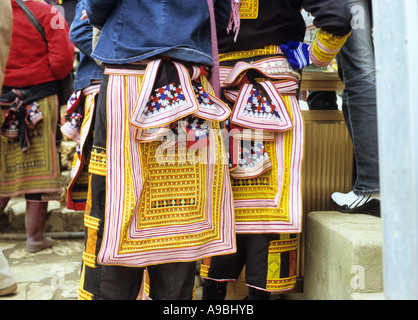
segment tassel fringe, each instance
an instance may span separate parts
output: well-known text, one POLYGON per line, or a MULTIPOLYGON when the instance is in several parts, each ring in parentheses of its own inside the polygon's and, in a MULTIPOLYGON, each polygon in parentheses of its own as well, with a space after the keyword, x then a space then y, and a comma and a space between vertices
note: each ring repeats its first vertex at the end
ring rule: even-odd
POLYGON ((227 30, 228 34, 231 30, 235 33, 234 41, 236 42, 240 27, 240 18, 239 11, 241 3, 241 0, 231 0, 231 15, 227 30))

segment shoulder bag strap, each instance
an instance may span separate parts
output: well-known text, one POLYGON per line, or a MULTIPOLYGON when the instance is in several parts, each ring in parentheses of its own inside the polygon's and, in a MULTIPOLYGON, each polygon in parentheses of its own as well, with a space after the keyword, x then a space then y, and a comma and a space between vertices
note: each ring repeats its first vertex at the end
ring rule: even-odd
POLYGON ((216 29, 215 13, 213 0, 207 0, 209 11, 210 18, 211 34, 212 53, 213 61, 213 65, 211 75, 209 79, 215 94, 219 98, 220 96, 220 85, 219 62, 219 58, 216 29))
POLYGON ((45 31, 43 27, 39 21, 26 5, 23 0, 16 0, 14 1, 18 4, 25 14, 30 22, 42 36, 45 42, 47 42, 46 37, 45 31))

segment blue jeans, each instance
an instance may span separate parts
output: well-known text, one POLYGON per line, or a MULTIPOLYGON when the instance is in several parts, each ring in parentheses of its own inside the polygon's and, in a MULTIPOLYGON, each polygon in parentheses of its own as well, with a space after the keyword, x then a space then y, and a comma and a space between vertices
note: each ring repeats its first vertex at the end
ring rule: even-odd
POLYGON ((351 35, 337 57, 340 75, 345 84, 345 88, 342 95, 344 118, 353 143, 354 149, 356 169, 356 177, 353 190, 356 194, 374 194, 380 192, 379 183, 379 166, 377 120, 375 64, 371 30, 371 9, 367 0, 346 0, 347 6, 352 7, 353 19, 353 29, 351 35))

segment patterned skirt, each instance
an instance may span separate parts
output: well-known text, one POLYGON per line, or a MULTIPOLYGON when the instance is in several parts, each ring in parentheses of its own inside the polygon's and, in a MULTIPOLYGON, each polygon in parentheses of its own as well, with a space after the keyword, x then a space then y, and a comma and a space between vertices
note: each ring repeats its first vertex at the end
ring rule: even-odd
MULTIPOLYGON (((54 95, 42 99, 32 104, 36 109, 38 120, 42 114, 43 119, 38 121, 36 126, 26 125, 26 138, 29 144, 27 149, 23 152, 21 148, 21 143, 19 137, 1 136, 0 157, 1 164, 0 187, 0 197, 12 197, 25 194, 42 194, 41 201, 60 198, 62 192, 59 162, 59 158, 56 143, 56 137, 58 118, 58 104, 57 97, 54 95)), ((6 113, 2 111, 0 114, 0 123, 4 124, 6 113)))

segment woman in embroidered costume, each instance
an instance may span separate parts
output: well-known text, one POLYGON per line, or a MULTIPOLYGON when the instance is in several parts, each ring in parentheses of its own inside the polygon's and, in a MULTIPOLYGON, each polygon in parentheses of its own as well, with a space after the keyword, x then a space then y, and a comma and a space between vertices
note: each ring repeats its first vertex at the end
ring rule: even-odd
POLYGON ((202 257, 236 252, 232 194, 220 124, 230 116, 230 109, 214 95, 208 80, 210 68, 213 64, 208 6, 214 3, 203 0, 193 1, 173 0, 167 1, 130 0, 86 0, 86 14, 90 23, 102 31, 91 57, 106 64, 95 113, 94 139, 89 167, 90 181, 85 214, 87 234, 79 292, 79 299, 136 299, 146 266, 149 282, 149 295, 151 299, 191 299, 193 295, 196 261, 202 257))
POLYGON ((70 39, 80 51, 80 61, 75 75, 74 86, 75 91, 67 103, 67 121, 61 128, 62 133, 72 140, 77 143, 76 153, 74 157, 72 172, 72 180, 67 189, 67 208, 75 210, 84 211, 86 206, 88 187, 88 170, 90 159, 94 127, 94 121, 95 111, 100 85, 104 70, 90 57, 93 47, 93 28, 86 19, 82 19, 83 12, 85 9, 86 0, 80 0, 77 4, 75 13, 75 17, 70 28, 70 39))
POLYGON ((285 292, 295 287, 298 240, 297 234, 301 232, 302 224, 301 183, 301 167, 303 155, 303 122, 296 97, 302 68, 314 63, 319 66, 327 66, 343 45, 351 30, 351 15, 341 0, 233 0, 230 23, 227 27, 217 24, 220 62, 220 81, 224 100, 231 106, 232 115, 225 123, 229 133, 229 159, 236 220, 237 253, 204 259, 200 274, 205 278, 203 299, 225 299, 227 282, 237 280, 245 264, 246 283, 249 288, 249 299, 268 299, 271 292, 285 292), (305 33, 305 24, 300 12, 302 7, 315 17, 314 24, 320 29, 312 46, 302 43, 305 33))
MULTIPOLYGON (((4 73, 10 49, 12 32, 12 24, 13 20, 12 15, 12 11, 11 2, 5 1, 0 3, 0 90, 2 90, 3 83, 4 77, 4 73)), ((5 296, 11 294, 17 290, 17 284, 11 271, 8 263, 6 258, 3 253, 0 246, 0 296, 5 296)), ((0 212, 0 219, 4 219, 0 212)))
POLYGON ((58 81, 63 79, 73 70, 74 48, 68 37, 68 27, 63 17, 49 5, 38 1, 24 1, 27 7, 39 21, 45 33, 46 41, 29 20, 17 1, 11 1, 13 10, 13 26, 12 43, 6 70, 3 91, 0 100, 2 111, 0 115, 1 137, 0 213, 2 213, 11 197, 25 195, 26 207, 27 251, 34 252, 52 246, 52 239, 43 236, 46 225, 48 199, 61 199, 62 188, 60 182, 60 172, 56 142, 56 137, 58 118, 58 81), (60 28, 55 28, 51 21, 59 22, 60 28))

